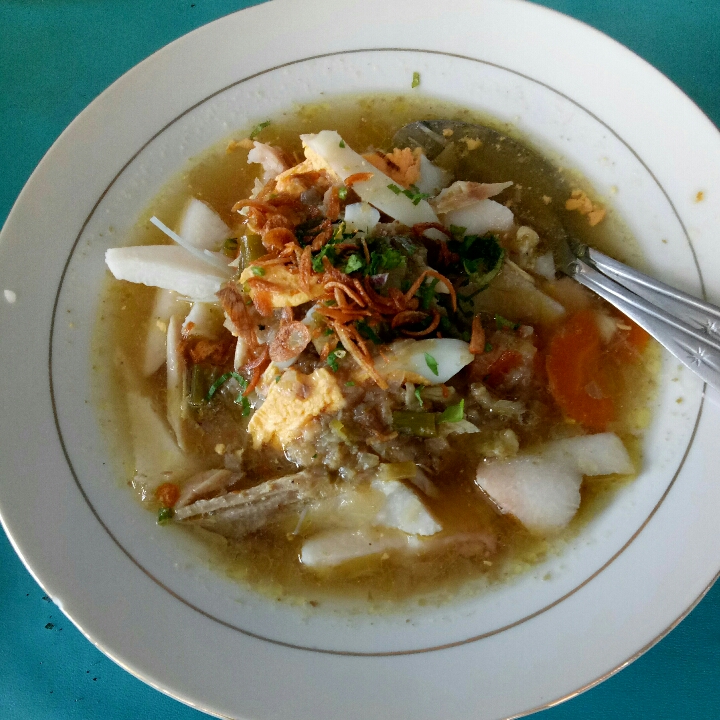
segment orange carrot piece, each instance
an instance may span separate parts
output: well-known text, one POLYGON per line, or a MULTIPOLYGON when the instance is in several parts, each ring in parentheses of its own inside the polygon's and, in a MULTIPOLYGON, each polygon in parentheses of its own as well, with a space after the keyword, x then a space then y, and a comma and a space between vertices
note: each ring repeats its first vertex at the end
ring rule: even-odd
POLYGON ((174 483, 167 482, 162 484, 156 489, 155 494, 156 499, 165 507, 173 507, 179 499, 180 493, 180 489, 178 485, 174 483))
POLYGON ((603 431, 614 416, 614 400, 604 395, 600 370, 602 346, 600 334, 594 314, 591 310, 582 310, 571 317, 560 327, 550 341, 546 358, 546 367, 551 394, 565 415, 592 430, 603 431))

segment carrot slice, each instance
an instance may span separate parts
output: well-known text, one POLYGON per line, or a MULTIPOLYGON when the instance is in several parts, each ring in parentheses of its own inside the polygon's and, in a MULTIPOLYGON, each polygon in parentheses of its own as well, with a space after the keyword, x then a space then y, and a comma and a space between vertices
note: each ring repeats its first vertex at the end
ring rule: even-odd
POLYGON ((602 344, 599 329, 592 310, 582 310, 571 317, 560 327, 550 341, 546 358, 546 367, 550 390, 556 402, 565 415, 592 430, 603 431, 614 416, 614 401, 604 392, 601 365, 602 344))
POLYGON ((643 351, 647 345, 650 339, 650 334, 637 324, 631 320, 627 319, 631 327, 628 337, 628 341, 630 345, 639 351, 643 351))

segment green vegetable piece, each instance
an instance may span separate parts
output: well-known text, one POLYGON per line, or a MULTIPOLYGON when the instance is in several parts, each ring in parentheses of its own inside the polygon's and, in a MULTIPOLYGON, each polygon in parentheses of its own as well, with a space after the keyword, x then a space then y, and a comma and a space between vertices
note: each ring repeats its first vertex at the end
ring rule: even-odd
POLYGON ((345 384, 345 386, 350 387, 354 387, 356 383, 353 381, 347 381, 345 384))
POLYGON ((438 419, 438 423, 448 423, 459 422, 464 419, 464 399, 461 399, 458 404, 449 406, 441 413, 438 419))
POLYGON ((235 378, 243 390, 247 387, 247 380, 236 372, 227 372, 217 379, 210 388, 205 398, 206 402, 209 402, 222 385, 231 378, 235 378))
MULTIPOLYGON (((248 398, 241 393, 235 400, 234 402, 242 407, 242 413, 243 417, 247 417, 250 413, 252 408, 251 407, 248 398)), ((278 381, 279 377, 275 380, 278 381)))
POLYGON ((425 438, 433 437, 437 436, 436 417, 435 413, 407 411, 396 411, 392 413, 393 421, 393 429, 402 433, 425 438))
POLYGON ((462 226, 450 225, 450 231, 454 239, 459 242, 462 242, 466 232, 466 228, 462 226))
POLYGON ((469 279, 481 290, 485 289, 502 268, 505 257, 505 252, 493 235, 487 235, 480 237, 476 235, 468 235, 461 238, 454 235, 460 244, 459 253, 464 270, 469 275, 469 279))
POLYGON ((390 184, 387 186, 394 194, 398 195, 402 192, 401 188, 394 184, 390 184))
POLYGON ((254 266, 253 265, 252 270, 253 275, 258 276, 256 277, 261 277, 265 275, 265 269, 261 267, 254 266))
POLYGON ((439 376, 438 368, 438 364, 436 360, 433 356, 426 352, 424 355, 426 363, 428 367, 435 376, 439 376))
POLYGON ((520 327, 519 323, 516 323, 509 320, 498 314, 494 315, 497 329, 509 328, 508 329, 516 330, 520 327))
POLYGON ((337 351, 335 350, 330 352, 327 358, 327 364, 333 372, 337 372, 339 368, 337 351))
POLYGON ((240 238, 240 245, 241 267, 243 269, 251 265, 253 261, 257 260, 264 255, 266 251, 262 243, 261 235, 251 233, 240 238))
POLYGON ((415 88, 419 86, 420 82, 420 73, 416 71, 417 72, 413 72, 412 82, 411 84, 411 88, 415 88))
POLYGON ((373 250, 371 253, 371 260, 365 271, 365 275, 375 275, 383 273, 396 268, 406 261, 402 253, 392 248, 388 247, 382 250, 373 250))
POLYGON ((421 385, 421 386, 416 387, 414 391, 414 395, 418 402, 421 408, 424 408, 424 404, 421 396, 421 392, 424 388, 425 387, 421 385))
POLYGON ((420 305, 422 309, 426 310, 430 309, 431 303, 434 298, 436 293, 435 289, 439 281, 436 277, 429 282, 425 282, 421 285, 416 294, 420 300, 420 305))
POLYGON ((339 143, 339 147, 341 148, 345 148, 346 146, 345 142, 341 139, 339 143))
POLYGON ((485 353, 488 353, 492 351, 493 347, 491 343, 490 342, 486 342, 484 348, 485 353))
POLYGON ((255 139, 260 132, 265 128, 270 125, 270 120, 268 120, 260 123, 255 126, 252 130, 250 134, 250 139, 255 139))
POLYGON ((158 525, 166 525, 171 521, 174 516, 174 512, 173 508, 164 506, 159 509, 157 517, 157 521, 158 525))
POLYGON ((342 200, 346 200, 348 193, 348 188, 343 186, 338 189, 338 198, 342 200))
POLYGON ((229 238, 224 241, 222 248, 223 253, 227 256, 233 258, 237 257, 238 243, 238 238, 229 238))
POLYGON ((429 197, 431 197, 428 194, 422 193, 419 190, 415 185, 411 185, 409 189, 403 190, 402 193, 410 199, 413 203, 415 205, 419 204, 420 201, 429 197))
POLYGON ((207 369, 200 365, 196 364, 191 367, 189 381, 188 402, 191 407, 197 408, 201 406, 205 400, 209 379, 207 369))
POLYGON ((369 340, 378 345, 382 344, 382 341, 375 331, 364 321, 357 321, 355 324, 362 337, 369 340))
POLYGON ((349 258, 345 268, 345 273, 349 274, 356 271, 360 270, 364 267, 365 263, 361 256, 357 254, 352 254, 349 258))

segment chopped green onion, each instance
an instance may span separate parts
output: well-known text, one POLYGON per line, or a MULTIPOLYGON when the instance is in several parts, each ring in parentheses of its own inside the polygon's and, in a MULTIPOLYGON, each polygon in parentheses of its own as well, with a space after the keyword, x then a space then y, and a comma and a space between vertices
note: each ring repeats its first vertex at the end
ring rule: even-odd
POLYGON ((418 188, 414 185, 411 185, 409 189, 403 190, 402 193, 412 201, 414 205, 418 205, 420 201, 426 199, 430 196, 428 194, 420 192, 418 188))
POLYGON ((247 380, 236 372, 227 372, 218 378, 209 389, 205 399, 208 403, 218 390, 225 382, 231 378, 235 378, 243 389, 247 388, 247 380))
POLYGON ((270 125, 270 120, 267 120, 260 123, 255 126, 252 130, 250 134, 250 139, 254 139, 263 129, 270 125))
POLYGON ((240 394, 234 402, 242 407, 242 413, 243 417, 247 417, 251 413, 251 408, 250 403, 247 397, 241 394, 240 394))
POLYGON ((401 188, 394 184, 390 184, 387 186, 394 194, 398 195, 402 192, 401 188))
POLYGON ((449 229, 453 237, 456 241, 461 242, 465 236, 466 228, 461 226, 454 225, 450 225, 449 229))
POLYGON ((348 194, 348 188, 343 186, 338 189, 338 197, 341 201, 346 199, 348 194))
POLYGON ((261 277, 265 275, 265 269, 261 267, 253 266, 252 269, 253 275, 258 276, 256 277, 261 277))
POLYGON ((402 253, 392 248, 388 247, 380 251, 374 250, 371 252, 371 256, 370 264, 365 267, 365 274, 369 276, 380 274, 396 268, 403 264, 405 259, 402 253))
POLYGON ((341 139, 339 143, 339 147, 341 148, 345 148, 346 146, 345 142, 341 139))
POLYGON ((338 361, 338 355, 337 350, 333 350, 335 351, 330 352, 327 358, 327 364, 333 372, 337 372, 339 368, 338 361))
POLYGON ((345 386, 350 387, 354 387, 356 383, 353 381, 347 381, 345 384, 345 386))
POLYGON ((393 428, 400 432, 418 437, 435 437, 437 434, 436 419, 436 414, 427 412, 401 411, 396 411, 392 413, 393 421, 393 428))
POLYGON ((354 254, 349 257, 345 269, 345 273, 348 274, 359 270, 363 268, 365 264, 364 260, 358 254, 354 254))
POLYGON ((275 383, 281 382, 280 381, 283 375, 277 375, 275 378, 275 383))
POLYGON ((414 391, 414 395, 418 402, 421 408, 424 408, 424 404, 421 396, 421 392, 424 388, 425 387, 421 385, 421 386, 416 387, 414 391))
POLYGON ((326 328, 323 334, 325 336, 329 336, 333 335, 334 331, 330 328, 326 328))
POLYGON ((419 86, 420 82, 420 73, 416 71, 417 72, 413 72, 412 82, 411 84, 411 88, 415 88, 419 86))
POLYGON ((337 301, 333 299, 328 300, 324 301, 324 304, 329 307, 331 307, 337 305, 337 301))
POLYGON ((461 422, 464 418, 464 401, 462 398, 458 404, 449 406, 441 413, 437 422, 444 423, 461 422))
POLYGON ((491 352, 493 348, 492 344, 490 342, 486 342, 484 348, 484 352, 487 353, 491 352))
POLYGON ((517 330, 520 326, 520 324, 511 321, 498 314, 494 314, 496 325, 498 329, 508 328, 513 330, 517 330))
POLYGON ((164 525, 170 522, 170 521, 174 516, 174 512, 173 508, 164 506, 159 509, 157 517, 157 523, 160 525, 164 525))
POLYGON ((426 352, 424 355, 426 363, 428 367, 434 375, 439 376, 438 368, 438 364, 436 360, 433 356, 426 352))

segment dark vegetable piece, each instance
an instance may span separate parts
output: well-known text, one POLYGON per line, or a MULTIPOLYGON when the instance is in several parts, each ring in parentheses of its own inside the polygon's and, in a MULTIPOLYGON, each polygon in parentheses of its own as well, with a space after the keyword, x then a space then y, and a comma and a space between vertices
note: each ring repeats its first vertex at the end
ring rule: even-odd
POLYGON ((392 413, 393 421, 393 428, 399 432, 419 437, 434 437, 437 435, 436 414, 428 412, 400 411, 396 411, 392 413))
POLYGON ((240 239, 241 270, 249 266, 253 261, 257 260, 264 255, 266 251, 263 245, 260 235, 254 234, 247 234, 240 239))
POLYGON ((238 243, 238 238, 229 238, 224 241, 222 248, 223 253, 227 256, 233 258, 237 257, 238 243))

